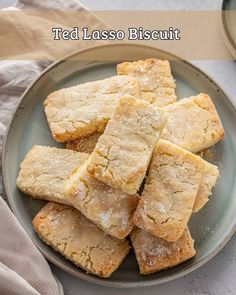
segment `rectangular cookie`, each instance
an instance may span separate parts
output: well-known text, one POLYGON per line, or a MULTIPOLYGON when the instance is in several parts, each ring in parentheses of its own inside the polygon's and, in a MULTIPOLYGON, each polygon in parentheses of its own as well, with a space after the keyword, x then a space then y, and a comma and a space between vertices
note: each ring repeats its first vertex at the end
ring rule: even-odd
MULTIPOLYGON (((209 200, 209 196, 211 195, 213 187, 215 186, 217 179, 219 176, 219 172, 218 168, 214 165, 202 159, 202 161, 204 165, 204 169, 198 192, 196 198, 193 209, 193 212, 197 212, 204 207, 204 206, 209 200)), ((102 133, 96 133, 91 136, 87 138, 78 139, 78 140, 72 142, 68 142, 66 146, 66 148, 76 151, 81 152, 91 153, 94 149, 98 140, 102 133)))
POLYGON ((118 268, 129 251, 128 240, 119 240, 106 234, 74 208, 70 206, 49 202, 38 213, 33 220, 33 228, 42 240, 75 264, 77 266, 92 274, 106 278, 110 277, 114 271, 118 268))
POLYGON ((65 182, 69 174, 70 174, 88 158, 88 154, 75 152, 69 150, 52 147, 35 145, 30 150, 21 164, 19 173, 17 179, 17 187, 24 193, 38 199, 43 199, 62 203, 69 204, 68 200, 65 197, 65 182))
POLYGON ((160 140, 156 146, 154 151, 145 185, 137 208, 134 217, 134 223, 139 227, 153 234, 170 242, 176 242, 182 235, 187 226, 187 224, 191 215, 203 173, 204 165, 201 158, 167 141, 160 140))
POLYGON ((80 152, 88 153, 88 154, 92 153, 96 145, 99 138, 102 134, 101 132, 98 132, 93 134, 88 137, 82 138, 72 141, 71 141, 66 144, 66 148, 72 150, 80 152))
POLYGON ((165 139, 180 146, 181 147, 195 153, 199 152, 201 150, 211 147, 224 137, 224 130, 216 109, 209 95, 201 93, 201 94, 187 98, 182 99, 175 103, 164 108, 167 114, 168 120, 166 125, 162 133, 161 138, 165 139))
POLYGON ((139 267, 141 274, 150 274, 165 269, 173 267, 193 257, 196 253, 194 247, 194 241, 191 237, 189 230, 185 229, 181 237, 175 242, 168 242, 161 238, 155 236, 139 228, 135 228, 132 232, 130 236, 131 240, 139 267))
POLYGON ((141 97, 146 100, 156 105, 156 106, 163 107, 176 101, 175 87, 176 89, 175 81, 172 76, 169 62, 166 60, 162 60, 151 58, 144 60, 140 60, 132 62, 124 62, 117 65, 117 71, 118 75, 128 75, 137 78, 140 84, 141 92, 141 97))
POLYGON ((140 97, 140 90, 138 81, 135 78, 127 76, 120 76, 116 76, 97 81, 89 82, 68 88, 62 89, 49 94, 44 103, 45 111, 47 119, 53 138, 59 142, 65 142, 72 141, 78 138, 86 137, 96 132, 102 132, 110 118, 119 97, 126 94, 133 95, 136 97, 140 97))
POLYGON ((139 199, 138 195, 130 195, 119 189, 113 188, 96 179, 87 172, 87 161, 71 175, 67 183, 66 195, 71 204, 83 213, 87 218, 91 220, 103 230, 109 234, 120 239, 122 239, 127 236, 134 226, 133 219, 133 215, 138 203, 139 199))
POLYGON ((212 190, 216 183, 217 179, 219 176, 219 172, 218 168, 214 165, 202 159, 202 161, 204 165, 203 173, 199 188, 194 205, 193 210, 193 212, 198 212, 207 203, 212 192, 212 190))
POLYGON ((137 99, 131 96, 123 96, 118 102, 112 117, 109 122, 103 134, 99 139, 94 150, 90 156, 88 162, 88 171, 96 178, 104 182, 113 187, 120 188, 125 192, 132 194, 137 192, 143 180, 148 167, 153 150, 165 124, 166 120, 163 110, 152 105, 145 101, 137 99))

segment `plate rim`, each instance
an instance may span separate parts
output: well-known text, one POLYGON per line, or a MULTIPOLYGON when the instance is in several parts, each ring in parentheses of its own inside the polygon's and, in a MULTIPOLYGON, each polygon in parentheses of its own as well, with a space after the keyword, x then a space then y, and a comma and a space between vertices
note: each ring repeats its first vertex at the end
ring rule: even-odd
POLYGON ((231 34, 229 28, 228 24, 227 24, 225 12, 231 10, 226 10, 227 2, 229 2, 229 0, 224 0, 222 1, 221 10, 221 32, 223 36, 225 43, 226 46, 229 52, 235 60, 236 58, 236 43, 231 34))
MULTIPOLYGON (((31 82, 20 97, 12 114, 12 116, 6 130, 3 141, 2 150, 2 170, 3 186, 7 201, 12 211, 24 229, 26 231, 18 215, 17 210, 11 197, 11 196, 6 177, 6 158, 7 150, 6 152, 8 136, 12 126, 16 113, 29 90, 48 72, 55 67, 76 55, 92 50, 96 50, 96 48, 109 47, 126 46, 141 47, 158 50, 160 52, 166 53, 172 56, 176 60, 186 63, 195 70, 198 71, 223 94, 236 114, 236 106, 222 88, 218 86, 218 85, 211 76, 207 74, 196 66, 180 57, 169 52, 158 48, 157 47, 140 44, 133 42, 126 42, 124 43, 107 44, 92 46, 90 46, 84 49, 74 51, 71 53, 54 62, 44 69, 36 79, 31 82)), ((167 277, 154 279, 146 281, 134 282, 124 282, 122 281, 118 282, 106 280, 95 276, 89 275, 79 268, 81 271, 79 274, 53 257, 45 250, 37 244, 35 240, 27 233, 30 239, 46 259, 64 271, 78 278, 91 283, 108 287, 125 288, 132 288, 152 286, 168 282, 184 276, 194 271, 208 262, 225 246, 236 231, 236 220, 219 245, 214 250, 199 261, 178 273, 173 274, 167 277)))

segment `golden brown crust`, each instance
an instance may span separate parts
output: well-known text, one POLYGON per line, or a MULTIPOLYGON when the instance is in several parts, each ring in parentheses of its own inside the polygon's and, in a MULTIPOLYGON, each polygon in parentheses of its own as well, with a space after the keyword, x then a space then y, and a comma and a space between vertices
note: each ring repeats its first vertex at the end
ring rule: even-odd
POLYGON ((86 137, 96 132, 102 132, 111 116, 111 115, 119 97, 125 94, 133 95, 139 98, 140 94, 139 82, 134 78, 126 76, 117 76, 119 75, 99 81, 89 82, 68 88, 62 89, 51 93, 44 102, 45 111, 51 132, 54 139, 59 142, 66 142, 75 140, 79 138, 86 137))
POLYGON ((88 153, 88 154, 92 153, 96 145, 99 138, 102 134, 103 133, 95 133, 85 138, 81 138, 74 141, 71 141, 66 144, 66 148, 72 150, 79 152, 81 152, 88 153))
POLYGON ((142 99, 146 100, 156 105, 156 106, 163 107, 176 101, 175 88, 176 88, 175 81, 172 76, 169 62, 166 60, 162 60, 151 58, 144 60, 140 60, 132 62, 124 62, 117 65, 117 73, 120 75, 128 75, 137 78, 140 84, 141 90, 141 95, 142 99))
POLYGON ((167 242, 166 240, 156 237, 149 233, 139 228, 135 228, 130 235, 131 239, 132 245, 134 249, 137 261, 139 265, 140 273, 143 274, 150 274, 165 269, 173 267, 193 257, 196 253, 194 247, 194 242, 192 238, 188 229, 185 230, 179 240, 175 242, 167 242))
POLYGON ((138 203, 139 199, 138 195, 130 195, 118 189, 113 188, 96 179, 87 172, 87 164, 86 162, 81 167, 70 176, 67 186, 67 197, 71 204, 83 213, 87 218, 91 220, 107 233, 117 238, 122 239, 127 236, 132 229, 134 224, 133 221, 133 215, 138 203))
POLYGON ((171 143, 163 140, 159 140, 154 151, 148 174, 142 195, 134 216, 134 223, 139 227, 146 230, 156 236, 163 238, 170 242, 175 242, 181 237, 186 227, 192 212, 202 176, 204 167, 203 160, 199 157, 187 151, 186 151, 171 143))
POLYGON ((164 113, 161 109, 154 107, 147 102, 140 100, 130 96, 125 96, 120 98, 112 117, 107 126, 103 134, 99 139, 95 148, 88 161, 88 171, 96 178, 114 187, 119 188, 126 192, 131 194, 136 193, 139 188, 144 177, 149 164, 152 152, 159 137, 166 121, 164 113))
POLYGON ((31 149, 27 154, 20 166, 20 169, 17 180, 17 187, 24 193, 38 199, 42 199, 59 202, 66 204, 70 204, 65 197, 65 181, 70 173, 84 162, 88 158, 88 154, 82 153, 78 153, 73 151, 51 147, 35 145, 31 149))
POLYGON ((128 241, 124 240, 119 240, 106 234, 74 208, 70 206, 53 203, 50 202, 42 208, 32 221, 34 229, 42 240, 59 252, 68 259, 72 261, 76 265, 88 272, 98 276, 108 278, 118 268, 129 251, 128 241))
POLYGON ((168 118, 167 123, 162 133, 161 137, 178 145, 183 148, 195 153, 212 146, 224 137, 224 130, 222 124, 215 107, 209 95, 202 93, 198 95, 183 99, 171 105, 165 107, 164 109, 167 113, 168 118))

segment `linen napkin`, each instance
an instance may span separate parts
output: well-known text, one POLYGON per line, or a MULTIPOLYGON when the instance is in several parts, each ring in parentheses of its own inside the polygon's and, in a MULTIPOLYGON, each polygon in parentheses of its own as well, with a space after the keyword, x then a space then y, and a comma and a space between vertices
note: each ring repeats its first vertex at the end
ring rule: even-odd
POLYGON ((4 200, 0 196, 0 277, 0 294, 5 295, 32 295, 60 295, 64 293, 61 285, 54 277, 47 262, 34 245, 16 218, 12 213, 4 200))
MULTIPOLYGON (((63 290, 60 284, 54 277, 46 261, 31 241, 24 230, 10 210, 4 201, 0 196, 0 290, 0 294, 7 295, 15 294, 34 295, 38 294, 43 295, 48 295, 63 294, 63 290)), ((16 29, 16 34, 21 34, 22 42, 27 42, 29 36, 36 34, 40 37, 40 42, 45 43, 45 51, 42 53, 46 60, 28 60, 18 59, 12 55, 10 60, 0 60, 0 155, 2 150, 2 143, 5 132, 14 110, 20 97, 29 84, 51 63, 50 58, 50 50, 43 35, 40 31, 40 26, 28 26, 26 31, 22 33, 24 28, 17 26, 17 19, 9 18, 4 25, 4 19, 0 20, 2 26, 7 28, 9 22, 14 24, 16 29)), ((94 15, 89 12, 76 0, 47 0, 43 1, 33 0, 19 0, 15 7, 9 8, 13 10, 26 9, 53 9, 62 10, 67 9, 80 10, 85 23, 90 24, 91 27, 98 28, 103 25, 94 15)), ((60 58, 78 48, 77 45, 70 45, 60 49, 60 58)), ((1 178, 2 174, 0 171, 0 195, 4 196, 4 192, 1 178)), ((37 23, 44 22, 44 19, 37 19, 37 23)), ((89 42, 85 46, 92 46, 89 42)), ((63 26, 63 18, 61 22, 63 26)), ((1 161, 0 168, 2 168, 1 161)))

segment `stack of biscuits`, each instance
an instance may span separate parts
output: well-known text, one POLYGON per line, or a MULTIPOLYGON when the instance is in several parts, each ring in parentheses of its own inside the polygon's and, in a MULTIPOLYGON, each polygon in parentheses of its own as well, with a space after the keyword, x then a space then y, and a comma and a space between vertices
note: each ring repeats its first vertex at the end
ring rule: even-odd
POLYGON ((199 152, 213 146, 223 138, 224 130, 216 109, 209 95, 201 94, 176 101, 175 84, 169 62, 151 58, 132 62, 124 62, 117 65, 117 75, 103 80, 85 83, 51 93, 44 102, 46 116, 52 136, 58 142, 65 143, 65 148, 41 146, 33 146, 21 164, 17 182, 18 188, 24 193, 34 198, 49 201, 33 219, 33 227, 41 239, 85 271, 101 277, 107 278, 118 268, 131 248, 134 250, 141 274, 150 274, 179 264, 195 256, 194 242, 187 225, 192 214, 199 211, 206 204, 219 175, 218 168, 199 156, 199 152))

